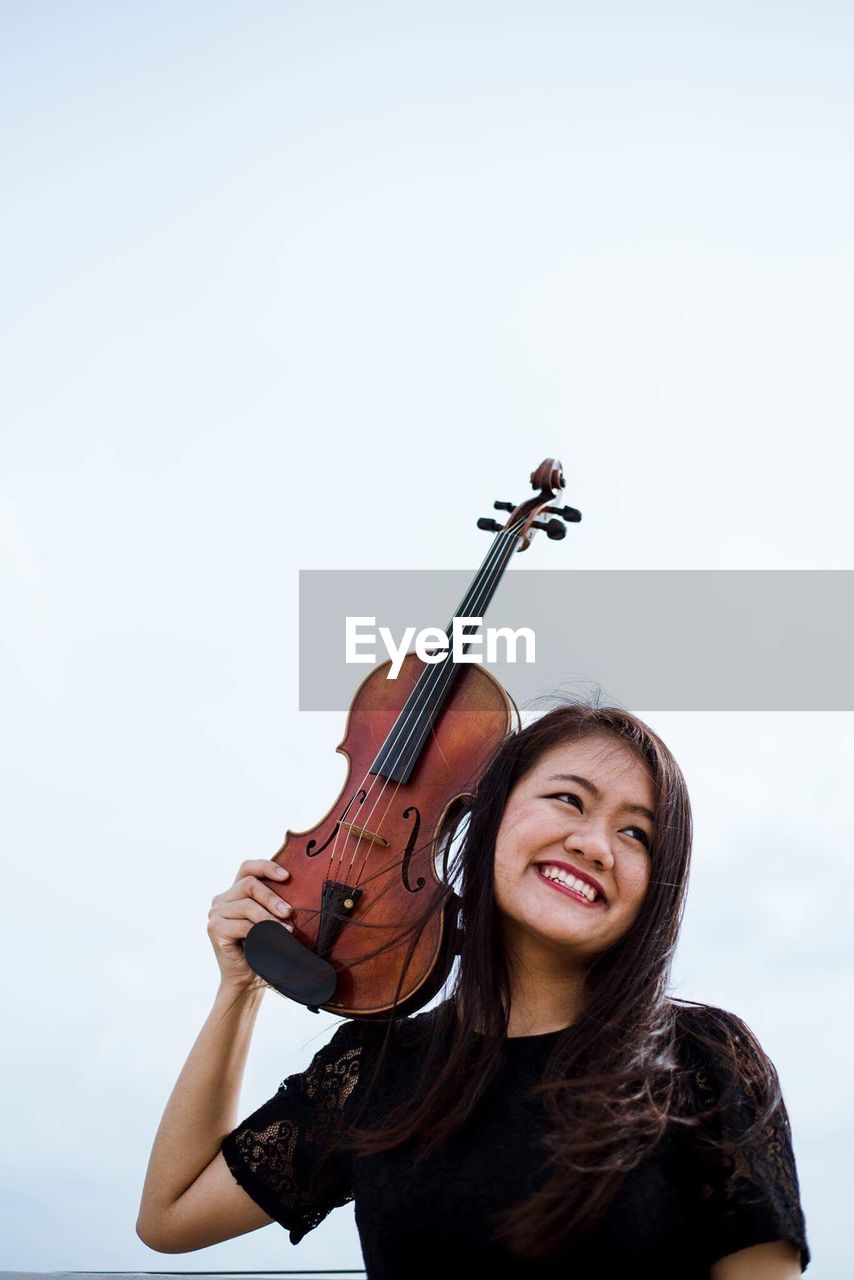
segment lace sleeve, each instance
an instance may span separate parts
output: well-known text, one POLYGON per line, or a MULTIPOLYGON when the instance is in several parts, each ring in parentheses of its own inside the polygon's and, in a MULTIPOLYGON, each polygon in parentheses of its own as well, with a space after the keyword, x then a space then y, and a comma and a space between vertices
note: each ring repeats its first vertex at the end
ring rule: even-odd
POLYGON ((274 1095, 223 1139, 222 1153, 236 1181, 267 1214, 289 1231, 291 1243, 297 1244, 306 1233, 318 1226, 332 1209, 352 1199, 349 1155, 336 1141, 345 1128, 349 1101, 358 1083, 363 1045, 359 1025, 351 1021, 342 1024, 331 1041, 316 1054, 306 1071, 286 1078, 274 1095))
POLYGON ((702 1221, 710 1263, 741 1249, 782 1239, 792 1242, 799 1251, 803 1270, 810 1260, 789 1121, 776 1072, 748 1027, 736 1015, 708 1007, 691 1011, 702 1027, 702 1055, 694 1077, 701 1119, 697 1148, 702 1221))

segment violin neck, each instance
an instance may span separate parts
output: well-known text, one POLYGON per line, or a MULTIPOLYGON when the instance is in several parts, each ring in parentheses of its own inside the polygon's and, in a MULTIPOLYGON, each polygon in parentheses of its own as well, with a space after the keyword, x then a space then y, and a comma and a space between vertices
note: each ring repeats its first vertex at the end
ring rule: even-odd
MULTIPOLYGON (((400 783, 408 782, 420 756, 424 745, 458 674, 451 652, 454 619, 464 617, 482 618, 495 593, 519 540, 519 533, 508 527, 497 533, 484 559, 446 629, 449 650, 442 662, 426 664, 371 767, 370 773, 400 783)), ((471 634, 476 630, 474 625, 464 625, 464 633, 471 634)), ((464 653, 471 645, 463 644, 464 653)))

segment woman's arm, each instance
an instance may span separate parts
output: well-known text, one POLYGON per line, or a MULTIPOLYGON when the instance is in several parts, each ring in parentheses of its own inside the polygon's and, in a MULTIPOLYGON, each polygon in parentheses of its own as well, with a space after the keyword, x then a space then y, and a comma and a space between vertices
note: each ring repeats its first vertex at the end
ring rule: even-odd
POLYGON ((725 1256, 712 1265, 710 1274, 711 1280, 799 1280, 802 1274, 799 1251, 790 1241, 781 1241, 753 1246, 725 1256))
POLYGON ((138 1236, 153 1249, 165 1252, 186 1252, 260 1227, 272 1221, 236 1183, 219 1152, 224 1137, 236 1125, 239 1094, 251 1037, 263 994, 261 990, 220 988, 208 1017, 177 1080, 156 1135, 145 1180, 137 1225, 138 1236))
POLYGON ((253 1029, 265 988, 243 958, 243 941, 251 925, 261 919, 283 919, 280 897, 257 877, 284 879, 275 863, 262 860, 244 863, 232 888, 213 900, 208 929, 221 971, 221 982, 213 1006, 172 1091, 154 1141, 144 1185, 137 1224, 137 1233, 147 1245, 162 1252, 182 1252, 200 1248, 264 1226, 271 1220, 236 1183, 220 1152, 224 1137, 235 1127, 240 1090, 253 1029))

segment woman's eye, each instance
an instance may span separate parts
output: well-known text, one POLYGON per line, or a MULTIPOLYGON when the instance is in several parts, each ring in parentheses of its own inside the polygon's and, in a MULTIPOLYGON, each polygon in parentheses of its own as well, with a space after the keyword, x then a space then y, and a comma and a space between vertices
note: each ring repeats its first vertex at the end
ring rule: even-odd
POLYGON ((567 800, 576 805, 579 810, 583 812, 583 806, 579 797, 572 793, 559 793, 548 797, 563 800, 567 800))
MULTIPOLYGON (((645 846, 648 850, 651 849, 651 839, 644 829, 637 827, 630 827, 623 830, 633 838, 637 840, 645 846)), ((579 796, 573 793, 555 793, 548 796, 549 799, 557 799, 561 801, 567 801, 574 805, 580 812, 584 812, 583 804, 579 796)))

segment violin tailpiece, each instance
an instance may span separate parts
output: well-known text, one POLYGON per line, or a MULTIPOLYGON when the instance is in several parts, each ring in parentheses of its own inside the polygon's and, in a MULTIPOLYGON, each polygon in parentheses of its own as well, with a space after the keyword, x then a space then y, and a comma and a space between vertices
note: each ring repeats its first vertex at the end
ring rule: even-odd
POLYGON ((326 879, 323 884, 320 920, 316 944, 316 955, 323 957, 329 953, 349 915, 353 912, 363 891, 343 883, 326 879))

